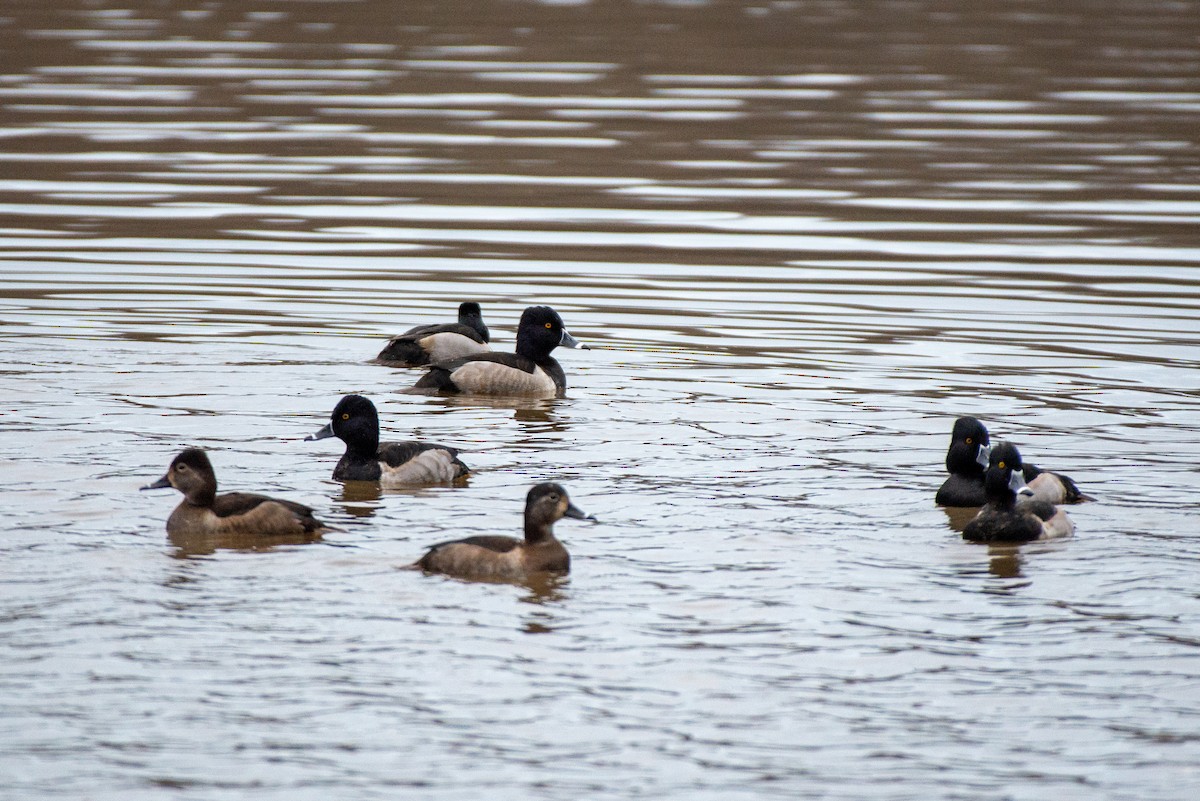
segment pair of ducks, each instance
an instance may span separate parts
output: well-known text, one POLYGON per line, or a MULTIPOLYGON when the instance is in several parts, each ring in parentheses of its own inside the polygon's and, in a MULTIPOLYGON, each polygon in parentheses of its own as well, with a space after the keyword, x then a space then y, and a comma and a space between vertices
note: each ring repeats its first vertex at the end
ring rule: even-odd
MULTIPOLYGON (((391 340, 378 359, 386 363, 431 364, 430 371, 415 386, 458 393, 536 397, 560 397, 566 388, 565 372, 550 354, 556 346, 584 347, 567 331, 560 316, 550 306, 527 307, 519 322, 515 354, 492 353, 488 348, 489 334, 477 303, 463 303, 459 310, 459 323, 416 327, 391 340)), ((166 523, 171 537, 218 537, 245 545, 317 540, 327 527, 314 517, 310 507, 253 493, 217 493, 216 475, 204 450, 190 448, 177 455, 162 478, 142 489, 174 487, 185 495, 166 523)), ((478 536, 435 545, 411 567, 470 578, 522 580, 539 573, 568 573, 570 556, 553 534, 553 524, 564 517, 587 519, 558 483, 541 483, 530 489, 526 499, 523 540, 501 536, 478 536)), ((329 423, 308 440, 337 436, 347 444, 332 476, 339 481, 379 481, 384 485, 444 484, 468 473, 455 448, 421 442, 379 443, 378 413, 369 399, 352 394, 340 400, 329 423)))
POLYGON ((556 347, 587 348, 567 331, 559 314, 549 306, 533 306, 525 309, 519 321, 514 354, 490 351, 490 333, 483 321, 479 304, 471 301, 460 304, 458 323, 419 326, 391 339, 375 359, 377 363, 395 366, 429 366, 429 371, 415 384, 414 389, 432 389, 446 392, 496 396, 561 397, 566 389, 566 373, 551 354, 556 347))
MULTIPOLYGON (((167 520, 167 531, 173 538, 210 537, 256 546, 275 543, 317 541, 329 527, 314 517, 312 508, 294 502, 259 494, 238 492, 217 494, 217 481, 211 463, 203 449, 188 448, 175 457, 164 477, 142 489, 175 488, 185 496, 167 520)), ((553 524, 564 517, 593 520, 573 504, 562 485, 547 482, 536 485, 527 494, 524 516, 524 539, 502 536, 475 536, 434 545, 409 568, 473 579, 520 581, 545 573, 564 574, 570 571, 570 555, 553 533, 553 524)))
POLYGON ((1024 463, 1016 446, 1004 441, 992 446, 987 428, 975 417, 963 417, 955 421, 945 465, 950 475, 938 490, 936 501, 939 505, 962 507, 983 506, 977 516, 967 523, 962 533, 965 539, 980 542, 1020 542, 1069 536, 1074 530, 1074 524, 1058 504, 1079 502, 1085 499, 1073 480, 1063 474, 1042 470, 1033 465, 1024 463))

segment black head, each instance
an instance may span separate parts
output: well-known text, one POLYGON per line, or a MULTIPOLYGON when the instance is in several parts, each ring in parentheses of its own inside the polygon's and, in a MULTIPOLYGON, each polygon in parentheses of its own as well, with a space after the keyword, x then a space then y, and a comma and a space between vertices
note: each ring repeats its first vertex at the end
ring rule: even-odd
POLYGON ((368 398, 354 393, 343 397, 334 408, 331 417, 331 422, 314 434, 305 439, 310 440, 317 440, 335 436, 345 442, 350 449, 361 450, 374 454, 378 447, 379 437, 379 422, 376 407, 368 398))
POLYGON ((984 471, 980 456, 981 452, 986 455, 990 440, 987 428, 975 417, 961 417, 956 420, 953 427, 951 440, 946 459, 946 468, 949 473, 961 475, 981 475, 984 471))
POLYGON ((210 505, 215 498, 217 487, 215 473, 205 452, 198 448, 187 448, 173 459, 166 474, 157 481, 141 489, 151 489, 172 487, 183 493, 189 502, 199 505, 210 505))
POLYGON ((479 333, 484 343, 490 343, 490 333, 482 318, 481 307, 477 302, 464 302, 460 304, 458 311, 458 320, 460 324, 465 325, 473 329, 479 333))
POLYGON ((533 306, 525 309, 518 325, 516 352, 537 362, 546 357, 559 345, 573 348, 584 347, 567 331, 559 314, 549 306, 533 306))
POLYGON ((989 501, 1005 504, 1015 503, 1016 495, 1025 485, 1022 469, 1021 455, 1015 445, 1002 441, 991 448, 988 467, 985 476, 985 491, 989 501))

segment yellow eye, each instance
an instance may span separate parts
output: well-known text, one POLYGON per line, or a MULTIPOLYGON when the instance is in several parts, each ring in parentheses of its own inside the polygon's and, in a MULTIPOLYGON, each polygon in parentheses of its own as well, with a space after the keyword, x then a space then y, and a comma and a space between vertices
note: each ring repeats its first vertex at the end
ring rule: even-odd
POLYGON ((1003 469, 1006 467, 1005 462, 1002 461, 998 463, 998 468, 1003 469))
POLYGON ((974 443, 973 442, 973 438, 969 437, 965 438, 965 443, 969 445, 974 443))
POLYGON ((548 322, 545 324, 545 328, 549 329, 553 328, 553 323, 548 322))
POLYGON ((347 413, 342 413, 344 414, 340 417, 344 420, 346 420, 350 419, 350 415, 347 413))

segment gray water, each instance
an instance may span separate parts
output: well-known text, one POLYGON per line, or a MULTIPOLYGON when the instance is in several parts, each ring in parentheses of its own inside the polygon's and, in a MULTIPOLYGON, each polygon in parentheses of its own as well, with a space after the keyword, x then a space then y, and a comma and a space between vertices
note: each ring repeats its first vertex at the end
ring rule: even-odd
POLYGON ((0 794, 12 799, 467 798, 1185 799, 1200 795, 1200 608, 1196 519, 1200 323, 1200 20, 1191 4, 1154 2, 436 3, 113 4, 77 1, 0 7, 0 409, 0 794), (570 383, 566 399, 519 403, 405 394, 420 373, 368 363, 389 336, 414 324, 450 320, 460 300, 478 300, 503 350, 525 305, 552 304, 590 350, 559 353, 570 383), (962 517, 933 505, 952 422, 974 413, 1036 463, 1069 472, 1095 501, 1070 508, 1075 538, 1006 549, 962 542, 962 517), (163 524, 179 495, 139 492, 187 445, 207 448, 224 490, 266 491, 307 503, 338 529, 317 544, 250 551, 189 549, 168 542, 163 524), (399 570, 435 541, 481 533, 518 533, 524 491, 540 480, 559 480, 598 524, 564 520, 556 529, 574 557, 570 577, 525 585, 475 584, 399 570), (476 473, 463 486, 372 493, 329 480, 341 444, 303 441, 348 391, 375 399, 388 437, 459 445, 476 473))

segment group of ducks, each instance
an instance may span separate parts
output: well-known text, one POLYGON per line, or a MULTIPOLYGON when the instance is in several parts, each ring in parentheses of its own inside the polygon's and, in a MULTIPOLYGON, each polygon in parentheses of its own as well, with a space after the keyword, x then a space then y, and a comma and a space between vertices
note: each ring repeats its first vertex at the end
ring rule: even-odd
POLYGON ((1022 542, 1068 536, 1074 532, 1074 524, 1059 505, 1087 500, 1071 478, 1060 473, 1045 471, 1023 462, 1019 450, 1010 442, 999 442, 992 446, 987 428, 975 417, 963 417, 955 420, 945 465, 950 475, 938 490, 935 501, 940 505, 954 507, 983 507, 967 524, 962 532, 965 539, 980 542, 1022 542))
MULTIPOLYGON (((374 361, 393 366, 428 366, 428 371, 413 388, 479 395, 561 398, 566 387, 565 371, 551 355, 556 346, 584 347, 567 331, 559 314, 547 306, 528 307, 520 317, 515 353, 493 352, 478 303, 468 302, 460 305, 458 322, 416 327, 390 340, 374 361)), ((949 476, 936 495, 938 505, 982 508, 963 530, 965 539, 983 542, 1020 542, 1070 535, 1074 526, 1058 505, 1085 499, 1070 478, 1023 463, 1017 447, 1004 441, 992 446, 986 426, 972 416, 956 419, 946 460, 949 476)), ((173 487, 185 496, 167 520, 167 532, 174 537, 233 537, 245 542, 317 540, 326 528, 307 506, 258 494, 234 492, 218 495, 215 472, 204 450, 190 447, 176 456, 164 477, 142 489, 173 487)), ((562 485, 542 482, 528 492, 524 514, 524 538, 477 536, 435 545, 410 567, 468 578, 520 580, 535 574, 569 572, 569 554, 553 533, 553 524, 564 517, 590 519, 572 503, 562 485)), ((452 483, 470 472, 454 447, 421 442, 380 443, 378 413, 372 401, 360 395, 347 395, 334 407, 330 422, 306 440, 339 437, 347 448, 332 472, 333 480, 377 482, 386 487, 452 483)))
MULTIPOLYGON (((515 353, 491 352, 490 336, 477 303, 462 303, 457 323, 416 327, 390 340, 375 361, 389 365, 430 367, 414 388, 479 395, 540 398, 561 396, 567 387, 564 370, 550 354, 557 346, 584 347, 566 329, 559 314, 546 305, 526 308, 519 322, 515 353)), ((244 544, 318 540, 327 528, 308 506, 259 494, 235 492, 218 495, 215 472, 205 451, 190 447, 177 455, 162 478, 142 489, 175 488, 185 495, 165 524, 171 538, 219 538, 244 544)), ((537 574, 569 572, 569 554, 553 533, 553 524, 564 517, 592 520, 572 503, 564 488, 556 483, 540 483, 528 491, 524 514, 524 539, 502 536, 478 536, 437 544, 409 567, 467 578, 521 580, 537 574)), ((378 412, 372 402, 362 395, 347 395, 334 407, 330 422, 306 440, 339 437, 347 447, 333 471, 333 480, 377 482, 384 486, 412 486, 450 483, 470 472, 456 448, 419 441, 380 443, 378 412)))

